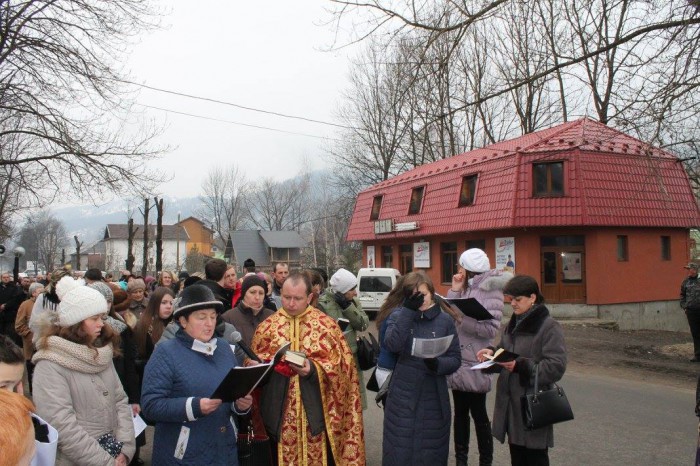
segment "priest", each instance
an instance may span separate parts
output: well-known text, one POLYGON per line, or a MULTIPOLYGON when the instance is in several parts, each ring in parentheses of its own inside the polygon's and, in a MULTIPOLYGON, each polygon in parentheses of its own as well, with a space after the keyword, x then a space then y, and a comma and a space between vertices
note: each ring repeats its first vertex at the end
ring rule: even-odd
POLYGON ((292 350, 307 355, 302 366, 284 362, 280 364, 260 393, 260 409, 266 430, 276 448, 278 465, 300 465, 304 464, 365 466, 365 461, 362 410, 357 371, 352 354, 342 333, 335 320, 309 305, 312 295, 312 285, 307 277, 299 273, 293 273, 285 280, 281 292, 282 308, 259 325, 253 338, 252 349, 263 360, 270 360, 283 343, 290 341, 292 350))

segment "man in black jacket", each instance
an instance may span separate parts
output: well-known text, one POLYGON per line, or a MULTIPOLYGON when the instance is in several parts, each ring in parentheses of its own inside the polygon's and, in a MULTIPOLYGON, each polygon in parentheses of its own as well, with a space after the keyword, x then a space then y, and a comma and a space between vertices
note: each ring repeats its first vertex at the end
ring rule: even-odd
POLYGON ((680 305, 685 312, 687 317, 694 345, 694 356, 689 360, 692 362, 700 362, 700 281, 698 278, 698 269, 700 269, 700 264, 692 262, 685 267, 688 271, 688 277, 682 282, 680 296, 680 305))
POLYGON ((12 281, 12 275, 8 272, 3 272, 0 278, 0 334, 8 335, 18 346, 22 347, 22 339, 16 332, 14 327, 17 313, 19 306, 27 297, 19 285, 12 281))
POLYGON ((206 279, 197 282, 198 285, 202 285, 208 288, 213 292, 216 299, 222 302, 224 311, 233 308, 232 304, 233 290, 227 290, 224 286, 224 279, 228 266, 224 260, 220 259, 210 259, 205 265, 205 273, 206 279))

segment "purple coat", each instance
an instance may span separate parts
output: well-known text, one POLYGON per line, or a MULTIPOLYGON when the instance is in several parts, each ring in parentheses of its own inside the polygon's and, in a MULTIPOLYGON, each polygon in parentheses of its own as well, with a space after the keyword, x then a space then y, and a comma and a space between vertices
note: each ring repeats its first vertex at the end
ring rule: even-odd
POLYGON ((514 275, 494 269, 475 276, 471 284, 461 292, 449 291, 447 298, 474 298, 488 310, 495 318, 484 321, 478 321, 470 317, 464 316, 460 325, 455 322, 459 339, 461 354, 461 365, 459 369, 448 377, 448 386, 453 390, 476 393, 485 393, 491 390, 491 379, 490 375, 478 370, 470 370, 472 366, 478 363, 476 355, 479 350, 491 345, 500 327, 504 304, 503 287, 514 275))

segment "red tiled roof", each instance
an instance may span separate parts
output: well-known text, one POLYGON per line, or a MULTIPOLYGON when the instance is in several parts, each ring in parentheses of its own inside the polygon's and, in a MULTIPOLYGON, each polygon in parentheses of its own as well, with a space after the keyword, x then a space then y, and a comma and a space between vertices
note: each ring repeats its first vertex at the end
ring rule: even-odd
POLYGON ((522 227, 555 226, 608 226, 693 227, 700 226, 700 214, 686 174, 681 164, 674 155, 592 120, 584 118, 462 154, 419 167, 370 187, 358 195, 347 237, 349 241, 368 241, 387 235, 374 235, 374 222, 369 220, 373 200, 376 195, 383 195, 379 219, 392 219, 394 223, 418 222, 419 230, 412 232, 394 232, 390 237, 406 237, 522 227), (565 196, 552 198, 532 198, 531 164, 538 161, 565 161, 565 196), (478 174, 475 202, 472 206, 458 207, 459 193, 463 176, 478 174), (407 215, 412 188, 426 185, 421 214, 407 215))

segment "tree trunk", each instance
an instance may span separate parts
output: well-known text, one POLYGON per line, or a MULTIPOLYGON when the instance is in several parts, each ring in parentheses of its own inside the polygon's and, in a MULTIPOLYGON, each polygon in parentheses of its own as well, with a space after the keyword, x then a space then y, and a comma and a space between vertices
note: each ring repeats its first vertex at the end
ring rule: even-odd
MULTIPOLYGON (((163 199, 159 199, 154 196, 154 200, 157 211, 157 218, 156 241, 156 263, 155 265, 157 273, 160 273, 162 269, 163 242, 162 238, 163 234, 163 217, 164 213, 163 206, 163 199)), ((177 228, 180 228, 179 224, 177 228)))
POLYGON ((145 205, 143 213, 144 222, 143 223, 144 227, 143 238, 143 259, 141 271, 141 276, 144 277, 147 275, 148 267, 148 252, 149 230, 149 221, 150 201, 147 197, 143 200, 145 205))
POLYGON ((83 242, 80 242, 77 235, 74 235, 74 238, 76 246, 76 270, 81 270, 81 255, 80 253, 83 242))
POLYGON ((135 261, 135 257, 133 253, 133 244, 135 233, 133 218, 129 218, 128 223, 127 256, 126 262, 125 266, 126 270, 132 273, 135 261))

